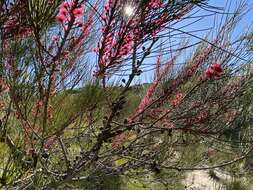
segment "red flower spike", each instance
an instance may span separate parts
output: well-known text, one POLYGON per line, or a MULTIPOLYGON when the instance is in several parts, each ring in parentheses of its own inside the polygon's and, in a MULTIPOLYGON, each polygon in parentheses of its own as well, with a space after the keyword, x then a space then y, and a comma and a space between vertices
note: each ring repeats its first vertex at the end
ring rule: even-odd
POLYGON ((223 69, 220 64, 216 63, 212 65, 211 68, 215 71, 219 73, 223 72, 223 69))
POLYGON ((215 77, 220 77, 221 74, 224 70, 221 66, 220 64, 216 63, 214 64, 213 64, 207 69, 205 73, 208 80, 210 80, 215 77))

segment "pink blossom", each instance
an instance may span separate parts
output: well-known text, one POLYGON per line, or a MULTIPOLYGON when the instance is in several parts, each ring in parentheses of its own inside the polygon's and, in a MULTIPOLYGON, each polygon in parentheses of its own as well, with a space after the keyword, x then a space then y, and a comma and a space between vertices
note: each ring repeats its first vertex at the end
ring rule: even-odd
POLYGON ((67 2, 63 2, 60 7, 66 9, 70 8, 70 4, 67 2))
POLYGON ((67 9, 63 8, 61 8, 59 12, 59 14, 63 14, 65 17, 68 13, 67 9))
POLYGON ((215 71, 219 73, 222 73, 223 71, 223 67, 222 69, 221 64, 217 63, 216 63, 212 65, 211 64, 211 68, 215 71))
POLYGON ((83 14, 83 7, 79 7, 81 8, 75 8, 73 11, 74 16, 77 17, 84 15, 83 14))
POLYGON ((110 5, 108 4, 107 3, 104 7, 105 14, 106 13, 110 12, 109 11, 110 5))
POLYGON ((59 41, 59 36, 57 35, 53 35, 52 38, 52 40, 56 42, 59 41))
POLYGON ((208 80, 210 80, 214 78, 215 77, 219 77, 224 70, 223 69, 220 64, 216 63, 213 64, 207 69, 205 73, 208 80))
POLYGON ((66 18, 66 16, 62 14, 60 14, 56 16, 56 21, 57 21, 61 23, 65 22, 66 18))
POLYGON ((154 9, 161 8, 163 6, 163 2, 160 0, 152 0, 149 2, 149 6, 152 8, 156 8, 154 9))
MULTIPOLYGON (((129 120, 132 121, 137 118, 138 118, 141 113, 152 103, 152 97, 159 83, 165 76, 168 73, 172 66, 176 58, 176 56, 174 56, 169 60, 167 61, 163 69, 161 71, 157 72, 159 71, 156 72, 160 74, 157 77, 149 87, 146 92, 145 96, 144 97, 137 108, 136 112, 135 113, 129 120)), ((159 59, 156 61, 160 61, 159 59)))
POLYGON ((174 106, 177 106, 178 105, 182 102, 184 94, 183 96, 183 93, 178 93, 174 96, 176 97, 172 100, 171 104, 174 106))
POLYGON ((107 16, 106 15, 102 15, 101 18, 103 20, 107 20, 107 16))

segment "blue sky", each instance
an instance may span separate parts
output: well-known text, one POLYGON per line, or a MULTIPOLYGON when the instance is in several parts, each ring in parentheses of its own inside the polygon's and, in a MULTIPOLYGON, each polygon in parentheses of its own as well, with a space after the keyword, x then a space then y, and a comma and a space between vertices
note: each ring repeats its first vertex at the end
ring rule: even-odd
MULTIPOLYGON (((182 30, 186 32, 188 31, 192 31, 206 29, 210 29, 205 31, 194 32, 194 36, 195 35, 201 38, 205 36, 208 32, 209 31, 211 31, 211 35, 212 37, 212 34, 214 39, 217 34, 219 29, 219 24, 216 24, 225 19, 221 19, 223 14, 215 14, 211 16, 206 16, 204 17, 199 21, 186 27, 183 27, 182 30)), ((253 20, 253 0, 245 0, 246 3, 247 1, 248 6, 246 7, 250 10, 247 13, 238 24, 234 31, 232 35, 232 38, 236 38, 247 30, 247 28, 251 28, 252 29, 251 25, 253 20)), ((241 0, 209 0, 208 5, 219 7, 221 8, 220 12, 233 13, 238 5, 240 1, 241 0), (231 3, 230 7, 226 4, 227 2, 231 3)), ((139 80, 140 83, 146 82, 150 82, 151 81, 153 77, 153 73, 152 72, 144 72, 141 76, 136 79, 137 84, 139 80)), ((188 25, 190 21, 194 21, 194 19, 186 19, 182 22, 181 22, 173 27, 177 28, 181 26, 188 25)), ((187 50, 182 56, 179 60, 179 63, 185 61, 185 59, 190 56, 189 55, 191 51, 187 50)), ((156 59, 152 58, 146 60, 147 65, 151 64, 155 64, 156 59)), ((211 13, 203 10, 195 14, 194 16, 198 15, 209 14, 211 13)), ((196 38, 195 38, 191 36, 191 41, 192 42, 196 42, 201 40, 196 38)), ((178 41, 184 37, 190 37, 190 36, 185 35, 179 35, 178 41)), ((148 68, 142 68, 143 70, 148 69, 145 71, 147 71, 151 68, 146 67, 148 68)), ((164 45, 169 47, 170 42, 164 45)), ((191 15, 191 13, 188 14, 191 15)))
MULTIPOLYGON (((239 22, 237 27, 235 28, 234 35, 239 35, 247 29, 247 27, 252 27, 250 26, 253 22, 253 0, 244 0, 248 5, 248 10, 247 15, 246 13, 240 22, 239 22)), ((235 10, 236 6, 239 4, 240 0, 210 0, 209 3, 209 5, 220 7, 226 7, 227 10, 229 8, 227 7, 226 6, 226 2, 232 2, 230 10, 231 11, 235 10)), ((205 20, 205 22, 212 22, 212 19, 208 19, 210 20, 205 20)), ((201 25, 201 22, 200 23, 201 25)))

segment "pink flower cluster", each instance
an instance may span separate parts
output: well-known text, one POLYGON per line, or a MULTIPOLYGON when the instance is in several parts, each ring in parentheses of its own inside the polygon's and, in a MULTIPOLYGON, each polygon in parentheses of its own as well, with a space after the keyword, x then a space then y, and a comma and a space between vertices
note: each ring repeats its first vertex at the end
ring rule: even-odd
POLYGON ((206 121, 206 118, 207 120, 209 115, 208 111, 200 111, 196 117, 195 119, 195 123, 202 123, 206 121))
MULTIPOLYGON (((195 56, 189 65, 188 67, 187 65, 185 72, 184 71, 183 76, 181 76, 174 81, 173 80, 173 85, 177 86, 187 80, 188 78, 193 76, 193 75, 201 65, 205 63, 205 61, 208 57, 213 51, 214 50, 213 46, 210 45, 202 50, 197 56, 195 56)), ((201 76, 199 79, 200 80, 202 80, 204 77, 201 76)))
POLYGON ((105 3, 103 12, 104 13, 101 17, 103 21, 104 21, 108 20, 109 10, 110 12, 110 7, 112 7, 113 0, 108 0, 106 4, 105 3))
POLYGON ((144 112, 146 108, 152 104, 152 102, 153 98, 152 98, 159 83, 166 75, 172 67, 173 64, 176 58, 176 56, 174 56, 166 62, 165 66, 161 69, 160 68, 160 58, 157 59, 157 69, 160 69, 156 71, 157 76, 156 80, 154 80, 152 84, 147 88, 146 93, 144 97, 137 108, 134 115, 131 117, 130 117, 129 121, 133 121, 139 118, 139 115, 144 112))
MULTIPOLYGON (((108 67, 112 67, 113 65, 117 65, 123 61, 121 60, 131 52, 133 48, 134 34, 134 30, 128 30, 130 29, 126 26, 129 26, 129 24, 126 25, 121 27, 118 31, 111 31, 110 26, 109 27, 107 23, 102 27, 103 35, 101 42, 95 50, 95 52, 98 52, 100 57, 99 60, 98 64, 100 69, 101 70, 97 72, 98 75, 104 73, 105 71, 108 67)), ((108 20, 105 20, 105 23, 111 22, 108 20)), ((106 19, 110 18, 106 17, 106 19)))
POLYGON ((131 32, 127 34, 126 33, 125 39, 124 37, 122 45, 119 50, 119 55, 117 56, 121 57, 125 56, 132 50, 133 46, 133 39, 134 37, 132 32, 131 32))
POLYGON ((221 64, 217 63, 212 64, 208 69, 207 69, 205 73, 208 80, 210 80, 216 77, 220 77, 221 73, 224 71, 222 67, 221 68, 221 64))
POLYGON ((102 57, 101 58, 99 61, 99 65, 106 66, 111 66, 111 65, 116 63, 120 63, 122 58, 130 53, 133 47, 133 34, 131 33, 127 33, 122 40, 122 43, 118 42, 120 41, 116 39, 117 36, 121 36, 121 34, 119 33, 114 35, 114 34, 110 32, 107 35, 103 41, 104 47, 102 48, 103 45, 101 44, 99 48, 96 50, 101 50, 102 57), (110 62, 113 58, 114 62, 112 63, 110 62))
POLYGON ((162 0, 151 0, 149 3, 149 7, 152 8, 156 9, 159 8, 163 7, 163 3, 162 0))
POLYGON ((70 20, 71 16, 74 16, 76 18, 81 17, 83 15, 84 11, 84 10, 83 6, 79 5, 77 5, 77 4, 73 2, 68 2, 67 1, 63 2, 60 6, 60 9, 58 15, 56 17, 56 21, 61 22, 59 23, 64 23, 70 20))
POLYGON ((113 0, 107 0, 109 1, 105 4, 104 9, 104 13, 107 14, 109 13, 110 8, 111 4, 112 6, 113 0))
POLYGON ((172 105, 175 106, 179 105, 182 101, 184 96, 184 94, 179 92, 179 93, 176 94, 174 98, 171 102, 172 105))

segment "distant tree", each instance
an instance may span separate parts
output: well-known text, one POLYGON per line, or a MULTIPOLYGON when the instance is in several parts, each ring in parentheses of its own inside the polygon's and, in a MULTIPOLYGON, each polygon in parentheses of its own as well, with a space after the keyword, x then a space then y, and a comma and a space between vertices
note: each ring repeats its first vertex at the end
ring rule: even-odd
POLYGON ((253 59, 245 44, 247 40, 243 35, 232 41, 232 33, 246 4, 240 3, 233 14, 209 5, 206 0, 165 1, 161 0, 135 1, 107 0, 75 0, 71 1, 51 0, 23 0, 5 1, 1 0, 0 5, 0 101, 0 184, 6 189, 72 189, 80 187, 86 189, 121 189, 127 179, 138 178, 145 187, 145 178, 161 184, 166 188, 173 188, 182 171, 211 169, 228 166, 241 161, 252 152, 252 69, 249 65, 253 59), (222 15, 220 25, 210 30, 211 35, 201 38, 195 33, 205 31, 198 28, 193 31, 184 30, 185 26, 211 15, 222 15), (144 85, 137 85, 136 80, 144 81, 144 73, 154 74, 154 80, 144 85), (182 56, 185 51, 189 59, 182 56))

